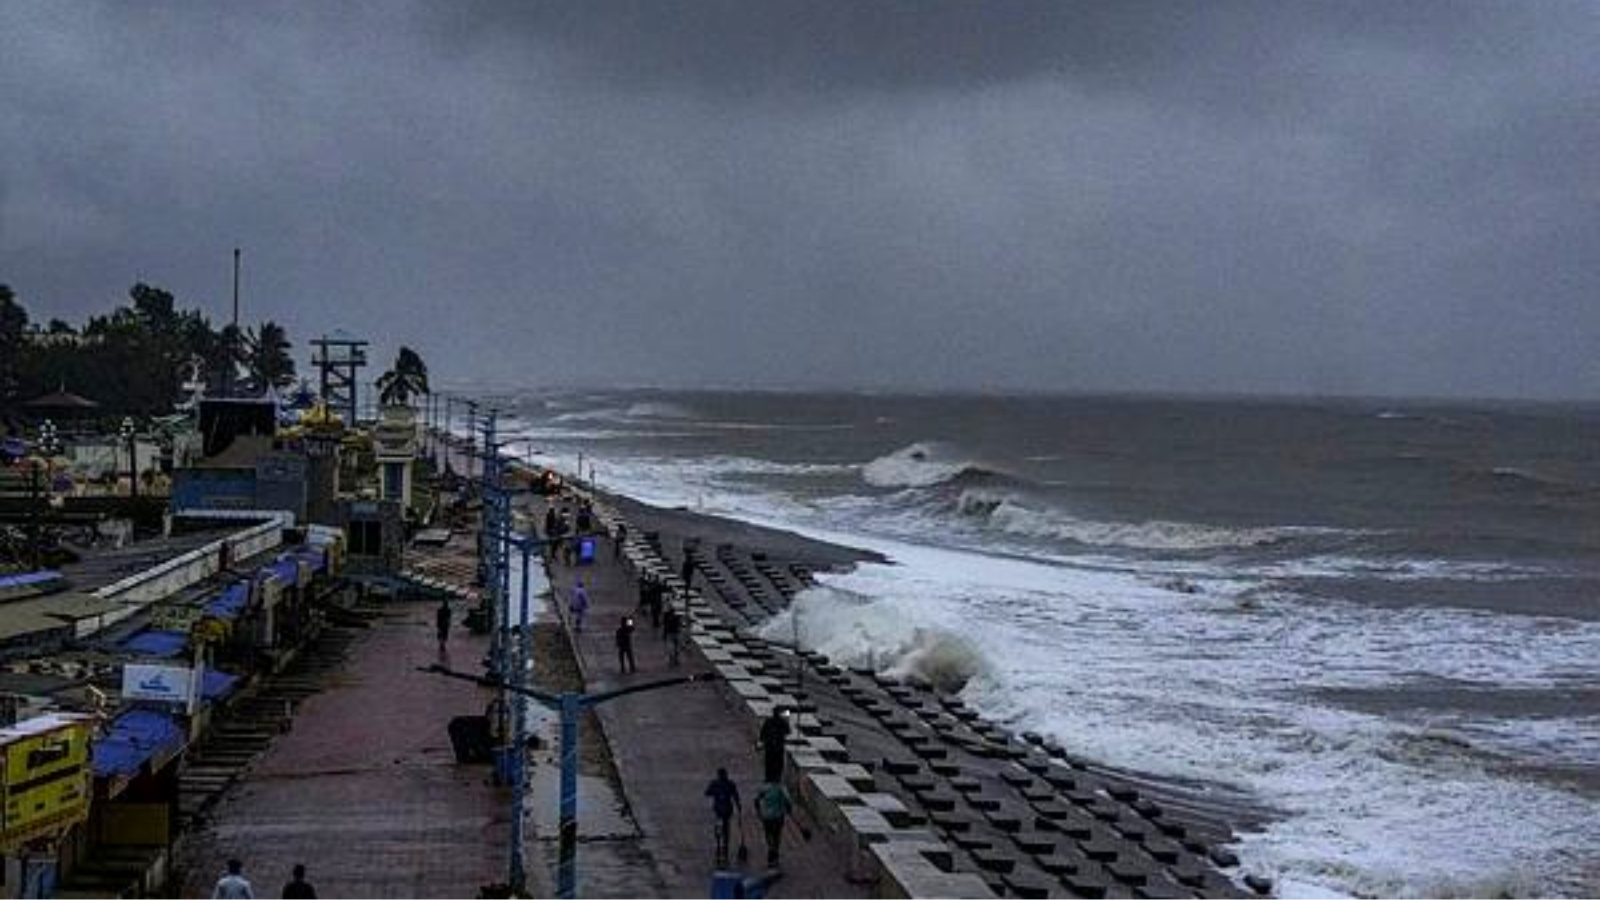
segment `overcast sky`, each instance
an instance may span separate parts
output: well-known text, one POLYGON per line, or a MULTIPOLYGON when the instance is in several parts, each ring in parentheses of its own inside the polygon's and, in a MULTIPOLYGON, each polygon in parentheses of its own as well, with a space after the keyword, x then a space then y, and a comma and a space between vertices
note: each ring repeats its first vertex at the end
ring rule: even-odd
POLYGON ((281 320, 296 341, 339 327, 369 335, 384 357, 401 341, 417 347, 439 375, 534 383, 1152 390, 1600 397, 1600 3, 1026 3, 720 2, 107 4, 0 2, 0 273, 37 318, 80 319, 122 301, 134 280, 159 284, 222 321, 229 315, 232 247, 244 247, 244 318, 281 320))

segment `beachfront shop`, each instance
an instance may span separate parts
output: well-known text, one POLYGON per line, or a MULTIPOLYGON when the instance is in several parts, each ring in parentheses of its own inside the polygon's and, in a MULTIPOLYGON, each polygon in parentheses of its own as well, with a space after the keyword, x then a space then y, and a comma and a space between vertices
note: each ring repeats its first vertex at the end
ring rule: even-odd
POLYGON ((82 844, 83 827, 91 808, 90 742, 94 723, 91 716, 65 713, 38 716, 0 730, 0 844, 5 863, 0 868, 0 897, 53 897, 63 854, 82 844))

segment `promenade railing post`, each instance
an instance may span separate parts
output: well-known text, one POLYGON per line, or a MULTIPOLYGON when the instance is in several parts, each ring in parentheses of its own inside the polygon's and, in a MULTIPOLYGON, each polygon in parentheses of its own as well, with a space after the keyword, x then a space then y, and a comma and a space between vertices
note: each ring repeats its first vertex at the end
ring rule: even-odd
POLYGON ((577 812, 578 734, 578 721, 581 710, 581 699, 578 694, 569 692, 560 696, 561 757, 559 816, 558 883, 557 896, 566 900, 576 897, 576 852, 578 836, 577 812))
MULTIPOLYGON (((527 700, 521 693, 513 694, 515 705, 513 716, 514 730, 513 805, 511 827, 511 855, 509 883, 515 896, 526 896, 525 828, 527 784, 525 752, 527 741, 527 700)), ((519 632, 520 638, 516 655, 515 682, 518 688, 527 689, 532 650, 529 620, 530 592, 530 568, 529 545, 520 541, 521 568, 519 632)))

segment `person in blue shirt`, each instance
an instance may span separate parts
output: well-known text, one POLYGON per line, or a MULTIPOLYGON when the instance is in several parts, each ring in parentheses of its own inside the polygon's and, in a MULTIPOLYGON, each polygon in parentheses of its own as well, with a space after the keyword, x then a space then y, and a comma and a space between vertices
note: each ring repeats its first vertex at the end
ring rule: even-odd
POLYGON ((737 785, 729 778, 725 768, 719 768, 715 779, 710 782, 703 795, 712 799, 712 809, 715 819, 714 831, 716 844, 715 861, 718 866, 728 865, 728 852, 730 828, 730 820, 739 807, 740 797, 737 785))

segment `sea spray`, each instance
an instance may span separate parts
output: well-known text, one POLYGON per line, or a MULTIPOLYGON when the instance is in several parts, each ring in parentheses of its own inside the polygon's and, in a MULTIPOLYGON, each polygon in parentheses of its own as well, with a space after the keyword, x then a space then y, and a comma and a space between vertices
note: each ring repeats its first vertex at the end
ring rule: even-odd
POLYGON ((978 649, 969 641, 947 630, 908 622, 900 612, 865 595, 819 585, 800 592, 790 606, 762 625, 758 632, 767 639, 788 643, 798 637, 801 647, 826 654, 836 662, 852 666, 868 666, 894 677, 916 677, 947 693, 957 693, 975 677, 986 674, 989 668, 978 649))

